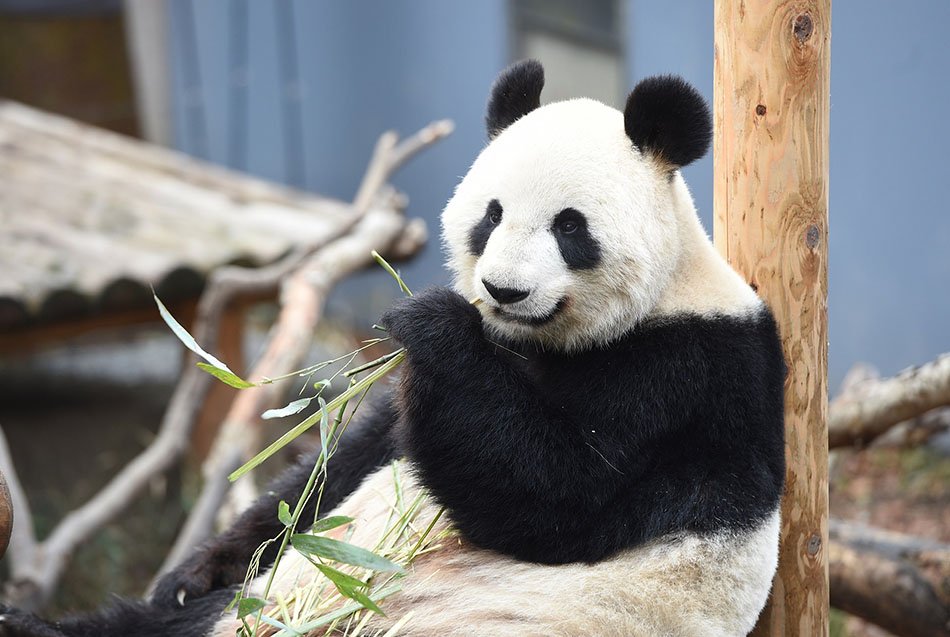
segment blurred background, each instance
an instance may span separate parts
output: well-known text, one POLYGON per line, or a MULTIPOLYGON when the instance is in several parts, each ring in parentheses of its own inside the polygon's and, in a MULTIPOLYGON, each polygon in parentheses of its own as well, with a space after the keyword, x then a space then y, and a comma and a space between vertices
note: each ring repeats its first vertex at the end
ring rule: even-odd
MULTIPOLYGON (((688 0, 360 0, 343 2, 211 0, 0 0, 0 97, 142 139, 233 170, 347 202, 353 198, 378 135, 388 128, 407 135, 435 119, 452 118, 456 132, 411 162, 392 182, 409 197, 409 214, 427 219, 432 237, 420 255, 401 269, 406 280, 414 288, 448 283, 438 236, 440 210, 486 140, 482 118, 488 89, 499 70, 520 57, 539 57, 548 74, 543 101, 588 95, 618 107, 639 78, 658 73, 681 74, 712 99, 713 3, 688 0)), ((888 0, 834 1, 832 27, 830 243, 830 386, 833 392, 856 361, 865 361, 887 376, 950 350, 950 215, 946 198, 950 141, 950 38, 950 1, 925 0, 901 6, 888 0)), ((0 349, 0 415, 23 478, 32 491, 40 533, 72 502, 93 492, 154 430, 180 369, 181 348, 162 326, 153 324, 43 342, 42 347, 0 349)), ((105 559, 120 551, 133 555, 137 537, 166 525, 172 534, 189 491, 188 474, 156 487, 157 498, 143 506, 161 514, 106 533, 71 568, 72 584, 57 604, 94 606, 105 590, 135 590, 136 573, 128 560, 105 559)), ((332 324, 366 329, 397 292, 383 273, 357 275, 334 293, 327 310, 332 324)), ((710 156, 684 170, 707 231, 712 232, 712 168, 710 156)), ((0 223, 9 223, 20 211, 0 208, 0 223)), ((203 282, 198 278, 183 294, 196 294, 203 282)), ((0 189, 17 177, 0 172, 0 189)), ((26 315, 16 329, 26 329, 34 318, 26 315)), ((251 359, 255 345, 252 330, 247 348, 251 359)))

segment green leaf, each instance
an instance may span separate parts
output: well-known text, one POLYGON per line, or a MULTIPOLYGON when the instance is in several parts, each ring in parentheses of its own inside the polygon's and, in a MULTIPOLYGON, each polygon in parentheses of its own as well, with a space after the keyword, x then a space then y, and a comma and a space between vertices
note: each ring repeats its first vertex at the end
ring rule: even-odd
POLYGON ((242 597, 238 604, 238 618, 242 618, 254 613, 262 609, 267 605, 267 601, 262 599, 250 597, 242 597))
MULTIPOLYGON (((306 633, 328 624, 339 619, 346 617, 359 610, 356 604, 347 604, 342 607, 318 617, 311 621, 297 627, 297 630, 306 633)), ((374 601, 379 601, 401 590, 401 585, 397 583, 386 587, 378 591, 371 593, 370 596, 374 601)), ((276 637, 285 637, 281 634, 276 637)))
POLYGON ((298 413, 306 408, 313 399, 311 398, 304 398, 295 400, 283 407, 278 409, 270 409, 264 412, 261 417, 264 419, 270 419, 284 417, 298 413))
POLYGON ((362 606, 367 609, 380 615, 385 616, 385 614, 367 595, 358 589, 342 586, 335 584, 338 591, 343 595, 358 602, 362 606))
POLYGON ((280 500, 278 507, 278 519, 284 526, 289 527, 293 525, 293 517, 290 511, 288 503, 286 501, 280 500))
POLYGON ((314 564, 318 570, 326 576, 332 582, 339 587, 341 586, 351 588, 367 587, 368 583, 350 575, 342 572, 327 565, 315 562, 314 564))
POLYGON ((353 518, 345 516, 331 516, 319 520, 314 524, 311 530, 311 533, 320 533, 349 523, 353 521, 353 518))
POLYGON ((208 373, 234 388, 243 389, 255 387, 255 383, 244 380, 226 368, 221 368, 202 362, 198 362, 197 366, 208 373))
POLYGON ((402 567, 389 560, 360 547, 326 537, 307 534, 294 534, 291 538, 291 543, 295 549, 303 553, 377 571, 401 571, 402 567))
POLYGON ((413 296, 412 292, 404 282, 401 277, 389 263, 376 251, 372 249, 371 255, 380 266, 395 279, 401 290, 409 296, 413 296))
POLYGON ((222 362, 201 348, 196 341, 188 332, 171 314, 153 291, 153 297, 158 307, 161 317, 176 336, 187 348, 204 359, 214 367, 233 374, 229 368, 222 362))

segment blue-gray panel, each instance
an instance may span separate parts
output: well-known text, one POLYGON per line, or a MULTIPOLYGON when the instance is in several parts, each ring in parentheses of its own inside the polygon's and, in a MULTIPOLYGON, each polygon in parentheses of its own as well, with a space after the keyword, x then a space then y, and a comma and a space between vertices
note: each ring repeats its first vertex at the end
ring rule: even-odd
MULTIPOLYGON (((625 14, 628 46, 626 50, 628 81, 631 88, 644 77, 659 74, 676 74, 682 76, 699 90, 712 103, 713 17, 713 3, 690 0, 667 0, 660 2, 653 0, 629 0, 625 14)), ((704 225, 711 235, 712 229, 712 159, 710 154, 684 169, 683 175, 692 193, 704 225)))
POLYGON ((408 279, 417 285, 446 281, 438 239, 438 215, 456 183, 484 143, 483 110, 491 80, 508 61, 507 3, 503 0, 469 2, 360 0, 352 2, 309 2, 298 0, 247 2, 170 0, 176 145, 187 152, 339 198, 352 198, 379 133, 392 127, 406 136, 433 119, 452 118, 458 127, 453 135, 406 166, 394 182, 411 196, 411 214, 427 217, 434 237, 422 255, 406 268, 408 279), (235 52, 230 51, 232 31, 237 34, 235 5, 249 7, 247 61, 249 65, 245 122, 234 121, 241 105, 235 106, 235 52), (287 86, 285 75, 288 51, 296 55, 300 84, 287 86), (244 131, 246 150, 235 152, 234 131, 244 131), (288 96, 300 95, 299 119, 287 105, 288 96), (302 162, 294 160, 293 142, 302 140, 302 162), (185 62, 197 55, 197 71, 185 62), (294 29, 285 28, 291 18, 294 29))
POLYGON ((950 23, 950 1, 925 0, 904 4, 883 0, 858 2, 834 2, 832 19, 830 304, 832 378, 839 378, 854 360, 867 360, 887 374, 950 350, 950 207, 946 195, 950 169, 947 153, 950 148, 950 45, 945 26, 950 23))

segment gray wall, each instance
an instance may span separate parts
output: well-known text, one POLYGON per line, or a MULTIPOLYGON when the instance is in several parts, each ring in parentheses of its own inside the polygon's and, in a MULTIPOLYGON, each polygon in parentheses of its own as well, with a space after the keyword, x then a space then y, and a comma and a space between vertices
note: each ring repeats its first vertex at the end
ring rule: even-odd
MULTIPOLYGON (((436 235, 440 208, 484 142, 482 118, 487 89, 497 71, 509 61, 509 16, 507 0, 355 0, 350 2, 170 0, 177 147, 200 156, 341 198, 351 198, 378 132, 391 127, 408 134, 431 119, 450 117, 457 122, 456 134, 408 166, 395 183, 412 196, 411 213, 427 217, 436 235), (237 26, 235 7, 250 7, 247 86, 241 89, 230 69, 241 59, 228 53, 229 36, 237 26), (276 35, 288 32, 287 17, 294 19, 294 39, 276 35), (198 55, 197 73, 185 63, 198 55), (293 64, 280 63, 282 52, 293 64)), ((945 35, 950 18, 950 1, 924 0, 898 5, 889 0, 836 0, 833 4, 831 154, 830 359, 833 389, 854 360, 870 361, 888 374, 950 349, 950 214, 943 199, 950 170, 945 154, 950 141, 950 40, 945 35)), ((625 10, 627 84, 652 73, 680 73, 712 97, 713 3, 690 0, 629 0, 625 10)), ((712 174, 710 157, 685 169, 704 222, 711 231, 712 174)), ((405 269, 409 281, 416 286, 445 281, 438 242, 434 239, 419 260, 405 269)), ((367 289, 391 291, 384 279, 349 284, 345 306, 362 322, 368 322, 367 308, 387 302, 379 297, 368 307, 359 304, 367 289)))

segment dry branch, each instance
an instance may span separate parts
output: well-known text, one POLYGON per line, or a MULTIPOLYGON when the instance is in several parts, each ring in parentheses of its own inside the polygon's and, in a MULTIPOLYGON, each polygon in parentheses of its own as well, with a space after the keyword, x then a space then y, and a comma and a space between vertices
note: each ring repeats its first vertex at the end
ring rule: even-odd
MULTIPOLYGON (((405 258, 417 251, 425 240, 425 228, 417 223, 407 223, 386 184, 394 172, 413 156, 451 132, 452 122, 440 121, 432 124, 400 143, 395 133, 388 132, 380 137, 353 203, 356 215, 351 230, 300 261, 288 274, 281 287, 279 316, 268 340, 265 352, 249 375, 252 379, 281 376, 300 366, 301 358, 308 349, 327 294, 336 282, 347 275, 372 263, 368 253, 373 249, 389 250, 394 258, 405 258), (380 198, 388 199, 385 205, 371 208, 380 198)), ((228 519, 229 515, 220 516, 224 502, 229 499, 228 511, 236 514, 255 494, 252 481, 246 479, 231 489, 226 477, 255 451, 260 437, 258 423, 261 412, 277 404, 282 391, 272 384, 240 393, 230 408, 203 468, 204 485, 197 501, 158 574, 162 574, 180 562, 190 550, 213 533, 215 519, 228 519)))
POLYGON ((907 448, 920 446, 926 443, 939 434, 950 431, 950 406, 932 410, 917 417, 899 423, 874 440, 871 446, 878 449, 889 448, 907 448))
POLYGON ((901 534, 833 520, 830 526, 829 556, 831 597, 832 606, 869 621, 901 637, 936 637, 950 635, 950 546, 901 534))
POLYGON ((950 354, 945 354, 922 366, 909 369, 892 378, 881 380, 869 380, 856 384, 853 390, 845 392, 831 403, 829 410, 829 444, 831 448, 856 445, 866 445, 896 425, 936 408, 950 405, 950 354))

